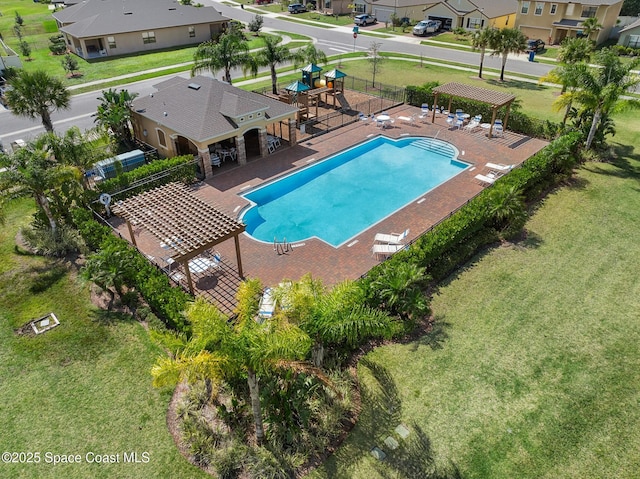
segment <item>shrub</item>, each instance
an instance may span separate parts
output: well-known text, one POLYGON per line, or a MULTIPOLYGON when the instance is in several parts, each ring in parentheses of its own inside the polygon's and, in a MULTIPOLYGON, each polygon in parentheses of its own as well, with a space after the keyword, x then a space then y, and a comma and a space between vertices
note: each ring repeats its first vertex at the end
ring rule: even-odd
POLYGON ((72 253, 76 253, 85 249, 85 244, 81 235, 74 229, 66 225, 62 225, 58 227, 55 233, 47 226, 40 226, 37 222, 31 226, 21 228, 21 234, 24 240, 35 253, 43 256, 60 258, 72 253))
POLYGON ((457 267, 467 261, 482 247, 495 241, 500 237, 498 228, 502 229, 504 236, 512 236, 521 230, 526 218, 516 207, 509 215, 496 203, 502 200, 507 193, 517 196, 518 201, 532 202, 538 200, 541 194, 566 177, 580 161, 580 149, 583 138, 581 132, 573 132, 559 138, 530 158, 521 166, 500 179, 490 188, 486 189, 455 213, 415 241, 409 250, 399 252, 383 263, 373 268, 362 281, 370 301, 375 299, 374 285, 385 281, 384 277, 390 274, 390 269, 404 267, 404 263, 412 263, 424 268, 426 273, 436 281, 443 279, 457 267))
POLYGON ((111 193, 117 192, 127 188, 146 179, 151 179, 151 180, 130 189, 123 193, 119 194, 118 199, 121 200, 138 194, 164 184, 174 181, 182 181, 188 183, 195 181, 196 177, 196 169, 193 158, 190 154, 166 159, 157 160, 139 167, 129 172, 121 172, 117 177, 103 181, 97 188, 95 194, 96 199, 102 193, 106 192, 111 193))

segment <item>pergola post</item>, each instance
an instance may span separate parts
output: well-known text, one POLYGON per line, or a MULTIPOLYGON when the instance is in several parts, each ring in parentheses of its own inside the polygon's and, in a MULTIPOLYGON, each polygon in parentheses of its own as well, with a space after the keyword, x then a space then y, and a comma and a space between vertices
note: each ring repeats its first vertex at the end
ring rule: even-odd
POLYGON ((135 237, 130 221, 127 220, 126 223, 130 236, 132 244, 135 246, 137 246, 135 237))
POLYGON ((432 123, 435 123, 436 109, 436 107, 438 104, 439 93, 437 92, 436 91, 434 98, 433 110, 432 117, 432 123))
POLYGON ((241 257, 241 253, 239 240, 239 236, 235 235, 234 237, 236 256, 238 268, 239 276, 241 279, 244 278, 242 263, 241 257))
POLYGON ((510 112, 511 102, 509 102, 507 106, 507 109, 505 114, 505 118, 503 121, 503 128, 506 130, 508 122, 510 112))
POLYGON ((182 264, 185 271, 187 284, 189 289, 190 293, 195 296, 192 280, 189 268, 188 261, 184 261, 182 264))

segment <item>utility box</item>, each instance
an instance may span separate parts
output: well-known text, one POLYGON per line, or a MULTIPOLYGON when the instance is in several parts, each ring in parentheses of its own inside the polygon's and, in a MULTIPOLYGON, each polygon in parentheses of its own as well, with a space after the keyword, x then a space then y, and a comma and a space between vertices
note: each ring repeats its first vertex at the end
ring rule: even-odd
POLYGON ((137 149, 116 156, 116 157, 106 159, 96 163, 94 166, 95 174, 103 178, 104 179, 113 178, 117 176, 115 164, 117 162, 120 163, 124 172, 130 171, 144 164, 145 160, 144 151, 137 149))

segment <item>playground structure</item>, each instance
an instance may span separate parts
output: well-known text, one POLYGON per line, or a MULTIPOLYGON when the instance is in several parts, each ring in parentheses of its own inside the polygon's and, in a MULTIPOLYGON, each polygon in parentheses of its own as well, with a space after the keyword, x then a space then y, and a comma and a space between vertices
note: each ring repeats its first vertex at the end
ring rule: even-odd
POLYGON ((339 70, 334 69, 325 74, 323 80, 321 77, 322 68, 312 63, 302 69, 302 79, 289 84, 278 96, 279 100, 299 107, 298 119, 299 123, 308 120, 312 117, 318 117, 318 107, 322 103, 324 107, 330 107, 336 110, 336 105, 340 106, 340 101, 339 96, 343 94, 344 90, 344 79, 347 75, 339 70))

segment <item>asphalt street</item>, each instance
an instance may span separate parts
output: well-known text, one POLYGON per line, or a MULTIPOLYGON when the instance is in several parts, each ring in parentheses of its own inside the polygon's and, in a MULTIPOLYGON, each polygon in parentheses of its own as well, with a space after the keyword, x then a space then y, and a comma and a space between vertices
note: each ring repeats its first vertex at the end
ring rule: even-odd
MULTIPOLYGON (((431 45, 420 45, 422 38, 410 36, 406 37, 384 38, 361 34, 353 41, 352 26, 332 28, 318 27, 311 24, 296 23, 278 18, 278 15, 269 14, 264 16, 264 29, 286 31, 312 37, 317 47, 329 55, 359 51, 367 51, 374 41, 381 44, 381 51, 421 55, 434 61, 442 60, 466 64, 473 68, 478 66, 480 55, 476 52, 455 50, 431 45)), ((96 91, 73 95, 70 109, 53 113, 52 118, 56 132, 64 132, 74 125, 84 130, 94 127, 93 114, 97 111, 101 89, 96 85, 96 91)), ((14 115, 8 110, 0 105, 0 139, 5 146, 18 139, 29 140, 44 131, 39 120, 32 120, 14 115)), ((509 57, 506 67, 507 74, 515 75, 522 74, 542 76, 554 67, 547 64, 526 61, 525 56, 509 57)), ((225 16, 245 22, 252 20, 254 14, 235 6, 231 6, 209 0, 205 0, 225 16)), ((153 86, 165 77, 158 77, 152 79, 131 83, 124 80, 121 86, 140 95, 148 95, 154 91, 153 86)), ((500 58, 486 55, 484 64, 486 68, 500 69, 500 58)), ((241 72, 237 71, 232 77, 241 77, 241 72)), ((362 32, 372 27, 361 27, 362 32)), ((188 71, 182 75, 187 76, 188 71)), ((289 15, 285 12, 283 16, 289 15)))

